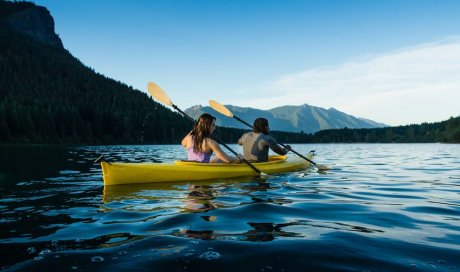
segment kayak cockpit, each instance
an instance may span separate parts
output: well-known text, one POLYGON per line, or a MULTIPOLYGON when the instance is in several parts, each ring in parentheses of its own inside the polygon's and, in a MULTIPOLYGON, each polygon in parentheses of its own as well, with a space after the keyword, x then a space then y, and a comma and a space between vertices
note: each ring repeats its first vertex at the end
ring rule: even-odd
MULTIPOLYGON (((180 165, 201 166, 213 166, 213 165, 217 166, 221 166, 225 165, 226 166, 230 166, 234 165, 236 166, 240 166, 245 163, 203 163, 194 161, 182 160, 178 160, 174 162, 176 165, 180 165)), ((273 156, 269 156, 269 161, 267 162, 256 162, 248 161, 255 165, 270 165, 283 162, 287 159, 287 155, 277 155, 273 156)))

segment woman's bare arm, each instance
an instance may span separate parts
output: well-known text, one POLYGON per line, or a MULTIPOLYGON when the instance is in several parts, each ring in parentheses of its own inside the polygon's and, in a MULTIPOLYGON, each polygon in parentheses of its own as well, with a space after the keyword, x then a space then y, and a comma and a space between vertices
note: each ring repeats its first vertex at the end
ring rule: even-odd
POLYGON ((207 138, 206 140, 207 144, 213 151, 216 154, 217 158, 226 163, 231 163, 238 162, 241 160, 237 157, 229 156, 222 150, 217 142, 211 139, 207 138))
POLYGON ((183 147, 187 148, 189 143, 190 135, 190 133, 188 134, 182 139, 181 143, 183 147))

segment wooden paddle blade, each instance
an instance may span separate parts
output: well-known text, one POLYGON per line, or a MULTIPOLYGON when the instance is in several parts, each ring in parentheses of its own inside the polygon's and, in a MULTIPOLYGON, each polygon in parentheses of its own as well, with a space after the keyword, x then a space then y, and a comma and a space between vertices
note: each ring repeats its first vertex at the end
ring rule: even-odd
POLYGON ((209 100, 209 104, 211 108, 212 108, 216 111, 222 114, 231 118, 233 118, 233 113, 225 107, 225 106, 214 100, 209 100))
POLYGON ((260 177, 263 178, 270 178, 271 176, 269 174, 262 172, 260 172, 260 177))
POLYGON ((319 171, 324 171, 331 170, 331 168, 327 167, 329 166, 323 165, 318 164, 316 165, 319 171))
POLYGON ((151 82, 149 82, 147 86, 149 92, 151 96, 155 98, 157 100, 166 105, 171 106, 173 105, 172 101, 169 98, 165 92, 157 85, 151 82))

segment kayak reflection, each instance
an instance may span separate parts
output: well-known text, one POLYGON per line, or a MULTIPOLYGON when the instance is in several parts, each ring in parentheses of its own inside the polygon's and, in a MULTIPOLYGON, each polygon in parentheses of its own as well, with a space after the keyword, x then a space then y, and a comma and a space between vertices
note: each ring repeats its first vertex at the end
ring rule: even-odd
POLYGON ((190 184, 188 187, 189 193, 188 191, 187 197, 185 201, 185 206, 184 210, 188 212, 206 212, 214 209, 218 206, 211 201, 215 199, 213 187, 209 185, 196 185, 190 184))
POLYGON ((241 188, 243 194, 248 194, 253 191, 260 191, 269 189, 269 183, 265 183, 262 179, 247 177, 240 178, 199 181, 190 182, 186 181, 182 182, 169 182, 138 184, 124 185, 104 186, 102 198, 103 204, 113 204, 118 207, 120 206, 114 204, 121 204, 136 203, 138 208, 145 204, 143 209, 145 212, 147 206, 151 206, 155 204, 157 208, 166 207, 170 207, 179 208, 179 211, 192 212, 205 212, 216 208, 218 206, 214 202, 216 195, 223 195, 219 192, 225 190, 230 187, 241 188))
POLYGON ((202 230, 182 229, 177 235, 195 239, 206 240, 224 239, 227 237, 233 237, 241 241, 256 242, 267 242, 275 240, 278 237, 304 237, 302 234, 294 232, 284 231, 283 228, 290 226, 299 225, 299 222, 283 223, 279 224, 269 223, 260 223, 250 222, 246 224, 254 228, 243 233, 235 234, 230 234, 218 233, 213 230, 202 230))

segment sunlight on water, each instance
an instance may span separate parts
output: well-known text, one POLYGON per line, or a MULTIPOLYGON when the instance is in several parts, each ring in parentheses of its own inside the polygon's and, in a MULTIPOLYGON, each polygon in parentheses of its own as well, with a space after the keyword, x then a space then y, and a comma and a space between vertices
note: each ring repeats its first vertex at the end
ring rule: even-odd
MULTIPOLYGON (((304 154, 313 149, 317 151, 316 162, 334 168, 326 172, 317 172, 314 167, 304 171, 274 175, 267 180, 248 178, 212 180, 208 181, 103 186, 100 167, 91 163, 102 153, 108 161, 141 162, 169 162, 186 157, 185 151, 178 145, 138 146, 94 146, 70 148, 30 147, 1 147, 0 168, 1 193, 0 210, 2 269, 45 271, 52 266, 57 270, 78 271, 134 269, 164 271, 200 270, 223 271, 241 271, 241 263, 249 271, 296 271, 319 270, 386 271, 408 270, 425 271, 459 271, 460 265, 460 145, 432 144, 318 144, 314 145, 293 145, 294 149, 304 154)), ((237 145, 231 146, 241 152, 237 145)))

